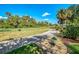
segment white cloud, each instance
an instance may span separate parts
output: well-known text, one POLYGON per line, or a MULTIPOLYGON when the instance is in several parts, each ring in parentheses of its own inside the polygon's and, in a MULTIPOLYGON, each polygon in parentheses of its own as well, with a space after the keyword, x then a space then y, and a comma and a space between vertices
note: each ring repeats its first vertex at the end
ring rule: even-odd
POLYGON ((50 19, 43 19, 47 21, 48 20, 50 19))
POLYGON ((21 15, 18 17, 23 17, 21 15))
POLYGON ((42 15, 43 17, 46 16, 50 15, 50 13, 46 12, 43 14, 42 15))
POLYGON ((7 19, 7 17, 0 16, 0 19, 7 19))
POLYGON ((32 18, 32 16, 29 17, 32 18))

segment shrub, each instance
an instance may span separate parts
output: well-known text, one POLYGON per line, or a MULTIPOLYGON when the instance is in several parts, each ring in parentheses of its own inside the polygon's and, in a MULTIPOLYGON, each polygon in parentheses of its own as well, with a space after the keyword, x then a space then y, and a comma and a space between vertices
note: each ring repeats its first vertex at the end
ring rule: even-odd
POLYGON ((21 31, 21 29, 18 29, 18 31, 21 31))
POLYGON ((52 40, 57 40, 57 38, 55 37, 53 37, 52 40))
POLYGON ((79 37, 79 27, 71 26, 73 25, 70 25, 66 26, 65 30, 63 30, 62 34, 64 35, 62 36, 70 39, 75 39, 79 37))
POLYGON ((8 54, 41 54, 43 51, 39 46, 34 43, 32 43, 27 45, 26 45, 19 48, 7 53, 8 54))
POLYGON ((54 46, 57 40, 57 38, 55 37, 53 37, 50 43, 51 44, 54 46))

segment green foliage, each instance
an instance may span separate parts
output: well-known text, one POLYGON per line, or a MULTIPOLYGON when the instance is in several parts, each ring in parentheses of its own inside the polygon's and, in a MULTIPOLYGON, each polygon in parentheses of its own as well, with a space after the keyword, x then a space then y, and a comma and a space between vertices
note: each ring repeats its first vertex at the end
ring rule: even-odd
POLYGON ((65 23, 66 20, 72 20, 73 15, 73 11, 69 9, 60 9, 57 14, 57 18, 59 19, 58 23, 61 24, 65 23))
POLYGON ((57 40, 56 36, 55 38, 54 36, 51 40, 50 44, 52 44, 54 46, 57 40))
POLYGON ((52 27, 52 29, 60 30, 61 29, 60 25, 56 24, 53 24, 52 27))
POLYGON ((57 14, 57 18, 59 19, 58 23, 63 24, 68 24, 70 22, 74 22, 74 20, 78 20, 79 22, 78 18, 79 20, 79 5, 71 5, 71 6, 65 9, 60 9, 57 14))
POLYGON ((71 45, 66 46, 70 49, 69 53, 74 54, 79 54, 79 45, 73 44, 71 45))
POLYGON ((7 32, 12 30, 7 29, 3 28, 5 29, 0 29, 0 32, 7 32))
POLYGON ((79 37, 79 27, 71 26, 73 25, 67 25, 69 26, 65 26, 67 27, 63 30, 62 35, 67 38, 73 39, 77 39, 75 38, 79 37))
POLYGON ((62 31, 62 35, 67 38, 74 39, 78 38, 79 36, 79 5, 71 5, 71 6, 65 9, 60 9, 57 14, 57 19, 58 17, 59 21, 58 23, 61 25, 63 33, 62 31))
POLYGON ((53 37, 52 40, 57 40, 57 38, 55 37, 53 37))
POLYGON ((33 43, 30 44, 26 45, 17 49, 10 52, 7 54, 39 54, 43 52, 44 51, 35 44, 33 43))
POLYGON ((29 16, 24 16, 20 17, 19 15, 13 15, 9 12, 6 12, 7 18, 8 19, 0 19, 0 28, 20 28, 33 27, 39 27, 43 26, 41 27, 45 26, 48 27, 46 26, 51 26, 52 24, 46 21, 42 22, 44 21, 37 22, 34 18, 32 18, 29 16))

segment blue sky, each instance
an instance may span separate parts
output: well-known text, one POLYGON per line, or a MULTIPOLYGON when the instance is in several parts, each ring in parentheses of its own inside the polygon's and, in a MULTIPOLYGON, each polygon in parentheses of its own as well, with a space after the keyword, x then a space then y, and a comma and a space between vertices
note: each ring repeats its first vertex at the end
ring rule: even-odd
POLYGON ((63 8, 66 8, 70 6, 70 4, 0 4, 0 19, 2 17, 6 17, 5 12, 11 12, 12 14, 21 15, 19 16, 28 15, 34 18, 39 21, 48 21, 53 23, 57 23, 57 20, 56 15, 57 11, 63 8))

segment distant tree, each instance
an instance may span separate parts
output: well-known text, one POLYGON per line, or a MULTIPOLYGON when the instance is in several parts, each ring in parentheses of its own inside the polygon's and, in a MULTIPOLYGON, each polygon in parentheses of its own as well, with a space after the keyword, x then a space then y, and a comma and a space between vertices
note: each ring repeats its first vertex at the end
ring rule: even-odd
POLYGON ((11 18, 9 17, 13 15, 9 12, 4 13, 6 14, 8 18, 11 18))
POLYGON ((3 20, 0 20, 0 29, 2 27, 3 29, 3 24, 4 24, 3 20))
POLYGON ((23 16, 22 18, 25 26, 28 26, 28 23, 30 19, 30 16, 23 16))
POLYGON ((20 19, 18 15, 14 15, 16 16, 13 16, 13 25, 16 29, 18 27, 19 23, 19 19, 20 19))
POLYGON ((29 26, 32 27, 36 27, 38 25, 36 20, 34 18, 30 18, 29 22, 29 26))
POLYGON ((24 16, 20 17, 19 15, 14 15, 9 12, 4 13, 7 15, 7 19, 0 19, 0 28, 18 28, 31 27, 42 27, 46 26, 44 27, 48 26, 53 25, 47 21, 42 21, 38 22, 40 21, 37 22, 35 18, 34 20, 33 16, 32 18, 29 16, 24 16))

